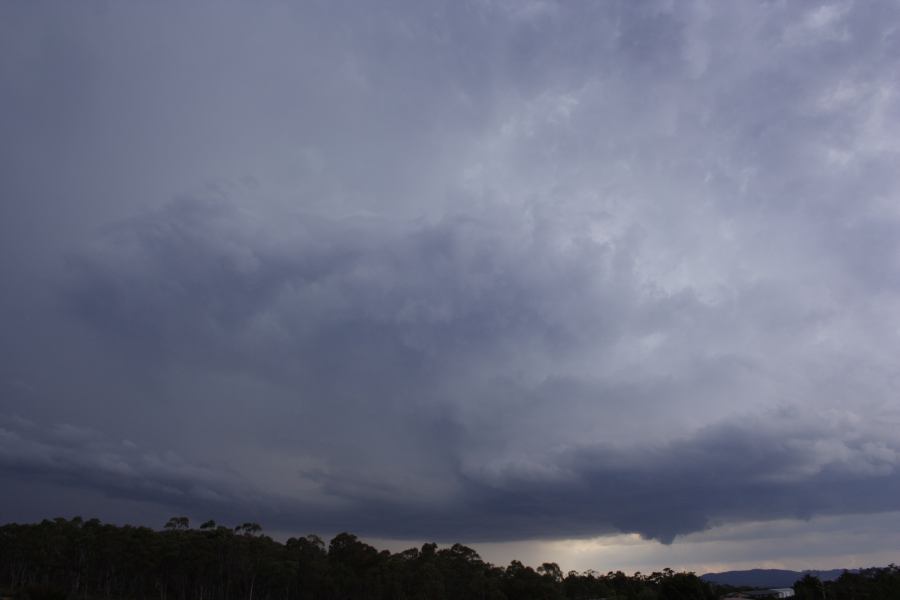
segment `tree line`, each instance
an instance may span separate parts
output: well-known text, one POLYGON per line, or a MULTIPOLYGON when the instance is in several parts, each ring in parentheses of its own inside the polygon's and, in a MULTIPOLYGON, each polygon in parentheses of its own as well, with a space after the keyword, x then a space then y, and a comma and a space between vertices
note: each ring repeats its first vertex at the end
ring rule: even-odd
MULTIPOLYGON (((327 544, 318 536, 292 537, 283 543, 272 539, 254 522, 227 528, 210 520, 193 529, 186 517, 172 517, 162 530, 127 525, 121 526, 78 518, 46 520, 36 524, 8 524, 0 527, 0 596, 12 595, 23 600, 105 599, 162 600, 558 600, 714 600, 728 589, 707 583, 694 574, 666 569, 651 574, 589 571, 564 573, 556 563, 545 563, 535 569, 515 560, 503 568, 483 561, 475 550, 459 544, 441 548, 432 543, 395 553, 379 551, 348 532, 337 535, 327 544)), ((900 598, 898 568, 890 567, 843 575, 837 582, 822 583, 807 577, 795 586, 800 600, 859 598, 900 598)))
POLYGON ((818 578, 808 574, 794 584, 795 600, 895 600, 900 599, 900 567, 892 564, 883 568, 870 568, 857 571, 846 571, 835 580, 823 582, 818 578))
POLYGON ((0 527, 0 587, 31 600, 48 599, 269 600, 442 600, 469 599, 478 600, 579 599, 606 598, 652 600, 661 599, 710 600, 716 597, 711 587, 691 573, 676 573, 669 569, 648 575, 616 573, 563 573, 556 563, 546 563, 535 569, 513 560, 507 567, 498 567, 482 560, 475 550, 460 544, 442 548, 432 543, 395 553, 379 551, 348 532, 337 535, 327 544, 317 536, 293 537, 282 543, 264 534, 257 523, 245 523, 236 527, 224 527, 210 520, 194 530, 186 517, 175 517, 160 531, 144 527, 118 526, 80 518, 45 520, 37 524, 10 524, 0 527))

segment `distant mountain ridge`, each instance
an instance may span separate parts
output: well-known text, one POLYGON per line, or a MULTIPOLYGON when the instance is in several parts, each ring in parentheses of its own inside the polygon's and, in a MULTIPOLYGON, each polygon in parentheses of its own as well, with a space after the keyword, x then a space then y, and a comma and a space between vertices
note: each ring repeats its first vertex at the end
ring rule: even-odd
POLYGON ((821 581, 829 581, 837 579, 845 570, 853 572, 859 571, 856 569, 809 570, 799 571, 776 569, 750 569, 752 570, 730 571, 702 574, 701 578, 706 581, 722 585, 757 587, 767 588, 786 587, 791 587, 793 583, 808 574, 818 577, 821 581))

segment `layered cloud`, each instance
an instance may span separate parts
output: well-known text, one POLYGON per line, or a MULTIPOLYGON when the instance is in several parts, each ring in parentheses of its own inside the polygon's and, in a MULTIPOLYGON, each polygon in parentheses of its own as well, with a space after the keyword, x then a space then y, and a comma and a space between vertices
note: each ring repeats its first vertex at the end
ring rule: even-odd
POLYGON ((286 531, 353 531, 382 537, 498 541, 634 532, 663 541, 725 523, 899 511, 900 409, 896 400, 900 322, 900 213, 897 209, 897 9, 889 3, 757 4, 653 3, 610 5, 474 2, 402 6, 371 14, 339 5, 227 4, 214 17, 203 8, 100 7, 96 10, 5 7, 11 21, 44 37, 8 35, 2 77, 13 104, 0 118, 19 148, 5 144, 2 269, 10 292, 0 303, 5 331, 0 462, 3 477, 149 502, 194 515, 241 519, 245 513, 286 531))
MULTIPOLYGON (((647 244, 629 234, 597 234, 611 216, 566 218, 531 207, 475 212, 434 222, 397 223, 371 217, 331 220, 302 214, 265 221, 221 201, 181 201, 113 228, 72 261, 65 296, 69 309, 115 348, 141 363, 264 382, 279 391, 250 400, 267 431, 283 440, 277 450, 310 463, 283 475, 307 482, 293 502, 342 505, 326 526, 347 522, 378 535, 496 538, 566 536, 615 530, 634 531, 668 541, 722 519, 755 519, 894 509, 898 441, 893 426, 898 416, 890 397, 848 398, 846 390, 871 385, 844 370, 836 388, 831 370, 846 368, 864 348, 835 349, 818 341, 845 322, 814 301, 792 297, 781 287, 722 272, 729 294, 706 299, 693 288, 668 291, 643 277, 638 264, 647 244), (268 414, 291 414, 274 423, 268 414)), ((284 511, 314 522, 316 515, 285 507, 284 511)), ((191 398, 183 398, 185 418, 192 417, 191 398)), ((282 495, 278 485, 261 494, 282 495)))

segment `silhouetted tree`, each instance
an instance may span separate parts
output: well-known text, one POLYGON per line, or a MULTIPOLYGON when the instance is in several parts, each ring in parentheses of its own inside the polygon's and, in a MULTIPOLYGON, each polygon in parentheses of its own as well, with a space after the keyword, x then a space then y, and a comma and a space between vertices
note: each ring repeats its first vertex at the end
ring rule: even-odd
POLYGON ((793 587, 796 600, 825 600, 824 584, 820 581, 818 577, 808 574, 807 573, 801 580, 796 581, 793 587))
MULTIPOLYGON (((20 599, 125 600, 547 600, 609 598, 619 600, 711 600, 717 596, 712 587, 692 573, 678 573, 668 568, 651 574, 612 572, 602 575, 594 571, 562 573, 557 563, 545 562, 535 569, 513 560, 505 569, 484 562, 475 550, 460 544, 442 548, 430 543, 396 553, 377 550, 348 532, 336 535, 328 545, 315 535, 289 539, 282 544, 263 534, 260 525, 247 522, 230 529, 207 520, 199 529, 191 529, 186 517, 172 517, 161 532, 144 527, 106 525, 95 519, 55 519, 27 525, 10 524, 0 527, 0 595, 14 591, 20 599)), ((897 600, 900 596, 900 569, 893 566, 845 573, 833 583, 806 576, 795 585, 798 600, 897 600)))

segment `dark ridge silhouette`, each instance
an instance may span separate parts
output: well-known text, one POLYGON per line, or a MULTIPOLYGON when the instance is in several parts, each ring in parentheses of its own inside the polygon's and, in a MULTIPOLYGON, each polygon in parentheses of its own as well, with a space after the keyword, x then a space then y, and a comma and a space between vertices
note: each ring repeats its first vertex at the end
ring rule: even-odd
POLYGON ((712 583, 737 587, 776 588, 791 587, 796 582, 808 574, 816 577, 822 581, 832 581, 837 579, 846 571, 853 573, 858 572, 858 569, 809 570, 799 571, 777 569, 751 569, 719 572, 715 573, 707 573, 700 576, 704 580, 712 583))

